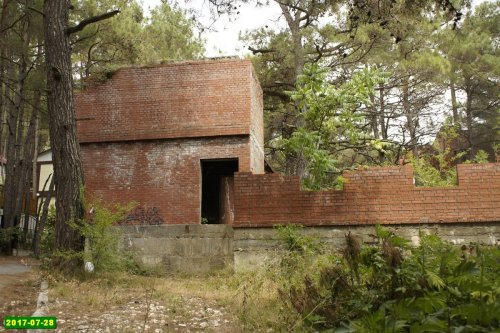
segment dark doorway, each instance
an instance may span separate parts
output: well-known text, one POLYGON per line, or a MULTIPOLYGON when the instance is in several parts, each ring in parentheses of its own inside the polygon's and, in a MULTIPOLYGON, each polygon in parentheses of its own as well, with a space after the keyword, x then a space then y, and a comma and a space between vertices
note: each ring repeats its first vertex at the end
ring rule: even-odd
POLYGON ((238 171, 238 159, 220 159, 218 160, 201 160, 202 180, 202 190, 201 211, 202 223, 211 224, 216 224, 225 223, 228 218, 224 212, 228 211, 230 208, 228 203, 223 199, 228 195, 228 184, 232 184, 233 173, 238 171))

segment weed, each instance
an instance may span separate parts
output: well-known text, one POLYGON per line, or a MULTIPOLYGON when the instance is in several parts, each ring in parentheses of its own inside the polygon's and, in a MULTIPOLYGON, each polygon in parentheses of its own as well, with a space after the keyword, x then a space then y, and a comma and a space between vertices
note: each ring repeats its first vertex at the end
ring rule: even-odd
MULTIPOLYGON (((336 329, 335 332, 440 332, 444 331, 465 332, 490 332, 500 325, 499 272, 500 252, 498 248, 489 248, 473 245, 461 250, 435 236, 421 235, 420 246, 411 248, 406 240, 381 227, 376 227, 379 244, 375 246, 360 246, 352 235, 346 234, 346 246, 342 252, 342 257, 320 266, 306 258, 308 270, 301 270, 301 280, 296 276, 293 283, 286 282, 279 288, 282 301, 299 315, 300 321, 291 326, 295 330, 315 330, 336 329)), ((289 272, 283 271, 284 276, 289 272)))
MULTIPOLYGON (((132 253, 128 251, 123 251, 121 244, 122 234, 120 229, 116 227, 116 224, 123 219, 130 206, 115 206, 111 208, 107 208, 100 202, 92 204, 86 223, 78 223, 70 222, 71 226, 78 230, 79 234, 86 239, 85 243, 86 245, 83 251, 52 251, 53 237, 53 225, 50 215, 42 239, 42 247, 46 255, 45 260, 46 267, 53 268, 53 263, 62 262, 92 262, 95 269, 94 275, 99 275, 108 273, 128 271, 137 273, 139 270, 134 262, 132 253)), ((66 274, 79 274, 84 273, 81 271, 67 271, 66 274)), ((59 270, 64 271, 64 267, 59 270)))
POLYGON ((0 250, 7 252, 10 248, 12 244, 14 239, 19 239, 22 234, 22 230, 18 227, 10 227, 8 228, 0 228, 0 250))
POLYGON ((346 234, 346 247, 337 253, 330 250, 316 238, 302 235, 301 227, 283 227, 279 232, 284 243, 280 256, 255 270, 243 272, 225 271, 201 277, 174 276, 159 278, 152 276, 136 276, 121 272, 102 272, 91 281, 78 281, 70 280, 55 288, 58 294, 80 299, 80 305, 100 311, 114 304, 124 304, 136 299, 146 305, 140 324, 143 329, 151 322, 148 308, 153 302, 165 305, 165 312, 172 316, 183 318, 191 316, 185 302, 187 296, 191 299, 202 299, 206 307, 214 303, 224 306, 237 318, 234 323, 235 330, 258 332, 268 331, 285 332, 332 331, 345 332, 485 332, 494 331, 500 323, 499 279, 500 271, 500 249, 483 247, 474 244, 460 249, 434 236, 420 235, 420 245, 412 248, 408 241, 381 227, 376 228, 377 244, 371 246, 361 245, 354 235, 346 234), (71 293, 75 288, 79 290, 78 297, 71 293), (148 289, 143 286, 155 286, 148 289))

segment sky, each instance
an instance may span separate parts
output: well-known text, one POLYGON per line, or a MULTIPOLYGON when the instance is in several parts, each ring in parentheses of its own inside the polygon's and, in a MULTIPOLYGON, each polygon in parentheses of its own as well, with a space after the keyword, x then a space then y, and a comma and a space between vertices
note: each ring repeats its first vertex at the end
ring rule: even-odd
MULTIPOLYGON (((240 14, 229 17, 225 15, 219 18, 216 22, 212 24, 213 19, 209 7, 208 0, 178 0, 180 6, 197 12, 197 18, 201 21, 204 26, 211 26, 211 29, 202 33, 202 37, 206 42, 205 57, 232 56, 243 56, 249 53, 246 46, 238 40, 240 32, 256 29, 267 25, 271 29, 276 29, 286 26, 279 7, 275 2, 270 1, 269 6, 260 7, 258 8, 253 4, 242 4, 238 10, 240 14)), ((145 11, 160 4, 161 0, 141 0, 145 11)), ((473 7, 483 2, 492 0, 472 0, 473 7)))
MULTIPOLYGON (((252 4, 242 4, 238 10, 240 15, 232 15, 230 19, 226 14, 220 17, 216 22, 212 24, 213 19, 209 9, 208 0, 189 0, 187 3, 183 0, 177 2, 184 8, 189 8, 202 14, 197 16, 204 26, 210 26, 210 30, 203 33, 202 36, 206 42, 206 47, 205 56, 209 57, 228 56, 242 56, 248 53, 244 44, 238 40, 240 31, 252 30, 267 25, 271 28, 280 28, 276 20, 280 15, 280 11, 279 7, 276 3, 271 1, 269 6, 257 8, 252 4)), ((160 0, 142 0, 144 9, 152 8, 160 3, 160 0)))

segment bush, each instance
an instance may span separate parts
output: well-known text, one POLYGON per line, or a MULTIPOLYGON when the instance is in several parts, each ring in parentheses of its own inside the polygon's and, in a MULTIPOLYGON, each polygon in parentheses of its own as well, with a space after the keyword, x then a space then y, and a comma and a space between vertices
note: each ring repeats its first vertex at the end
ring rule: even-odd
POLYGON ((280 294, 286 306, 298 315, 303 330, 324 330, 334 332, 489 332, 500 326, 500 282, 498 278, 500 271, 500 252, 498 248, 473 245, 460 249, 434 236, 421 235, 421 244, 417 247, 410 247, 407 241, 378 226, 376 231, 379 241, 378 246, 361 246, 351 234, 346 235, 346 245, 341 255, 319 265, 317 261, 306 270, 300 270, 301 279, 294 278, 295 283, 283 283, 280 294))
POLYGON ((0 251, 4 252, 8 252, 11 247, 13 241, 17 239, 19 239, 22 234, 22 230, 18 227, 11 227, 7 228, 0 228, 0 251))
POLYGON ((317 254, 322 252, 323 248, 323 244, 313 237, 300 235, 300 231, 304 227, 301 225, 290 225, 284 226, 278 225, 275 229, 278 234, 279 238, 283 241, 288 254, 292 254, 296 253, 303 254, 317 254))
POLYGON ((115 226, 125 218, 125 214, 130 210, 129 207, 117 206, 110 209, 104 207, 100 202, 92 205, 90 217, 88 222, 78 227, 81 233, 86 239, 86 248, 82 254, 85 262, 92 262, 95 268, 96 273, 115 272, 129 270, 136 270, 133 261, 132 256, 129 252, 125 252, 121 245, 122 235, 121 230, 115 226))
MULTIPOLYGON (((73 228, 76 228, 85 240, 85 248, 82 252, 60 251, 56 252, 52 251, 49 255, 48 264, 59 262, 61 258, 63 262, 70 262, 74 260, 85 263, 90 262, 94 268, 93 273, 98 275, 102 274, 128 271, 134 273, 138 271, 133 259, 132 253, 125 251, 121 245, 122 233, 120 229, 115 226, 124 219, 125 215, 130 209, 129 207, 115 206, 111 208, 107 208, 100 203, 93 203, 91 207, 85 223, 70 223, 73 228)), ((49 217, 44 233, 44 240, 42 243, 47 251, 51 251, 53 242, 54 232, 52 220, 49 217)), ((74 274, 79 272, 66 272, 74 274)))
POLYGON ((56 213, 55 208, 52 204, 49 209, 47 217, 43 231, 41 237, 40 247, 42 256, 49 256, 53 253, 54 249, 55 239, 55 219, 56 213))

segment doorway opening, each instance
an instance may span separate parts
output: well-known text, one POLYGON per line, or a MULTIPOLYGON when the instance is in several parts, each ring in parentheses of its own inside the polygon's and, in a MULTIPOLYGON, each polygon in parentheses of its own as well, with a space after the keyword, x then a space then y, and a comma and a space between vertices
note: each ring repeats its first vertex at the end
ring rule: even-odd
POLYGON ((201 160, 202 186, 201 195, 202 193, 201 204, 201 221, 205 224, 217 224, 230 223, 232 211, 232 188, 234 172, 238 172, 238 158, 231 159, 201 160))

